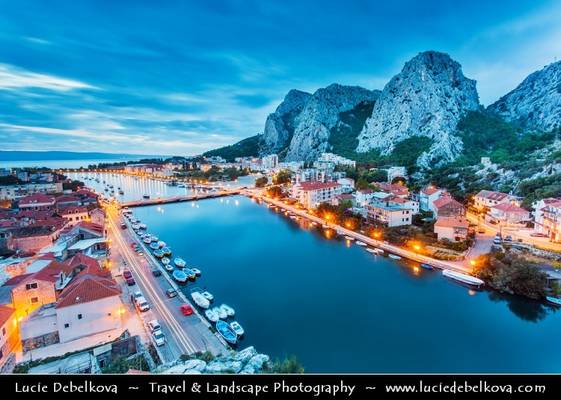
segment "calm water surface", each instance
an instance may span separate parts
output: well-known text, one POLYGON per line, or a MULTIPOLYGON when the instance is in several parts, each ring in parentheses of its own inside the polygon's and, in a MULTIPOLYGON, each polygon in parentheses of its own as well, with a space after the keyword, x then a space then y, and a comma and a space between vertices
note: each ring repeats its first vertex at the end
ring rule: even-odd
POLYGON ((135 215, 148 225, 150 231, 169 243, 175 255, 185 258, 189 265, 200 267, 204 275, 196 282, 188 285, 206 288, 215 295, 215 304, 227 303, 236 309, 236 318, 247 332, 241 346, 251 345, 275 358, 295 354, 309 372, 561 372, 561 314, 548 306, 492 292, 475 292, 442 278, 439 272, 422 270, 415 272, 414 265, 372 255, 361 248, 336 239, 326 239, 325 234, 315 228, 309 228, 242 196, 134 209, 135 215))

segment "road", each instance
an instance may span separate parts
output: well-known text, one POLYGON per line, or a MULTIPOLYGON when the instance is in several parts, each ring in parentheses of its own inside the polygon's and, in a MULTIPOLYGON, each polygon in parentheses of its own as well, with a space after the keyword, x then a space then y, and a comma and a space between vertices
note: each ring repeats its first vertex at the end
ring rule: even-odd
POLYGON ((422 263, 426 263, 441 269, 447 269, 465 273, 470 273, 472 269, 469 261, 459 262, 451 262, 439 260, 416 253, 400 247, 391 245, 385 242, 377 240, 351 230, 345 228, 339 225, 330 223, 319 217, 311 215, 306 211, 267 197, 262 196, 261 193, 253 190, 246 189, 241 193, 254 197, 282 208, 296 215, 306 218, 335 230, 340 234, 346 235, 373 246, 408 259, 422 263))
POLYGON ((144 256, 140 256, 132 250, 131 245, 134 239, 129 234, 129 229, 122 230, 119 223, 120 217, 117 207, 106 207, 113 248, 113 252, 117 251, 121 257, 122 267, 128 268, 132 273, 137 284, 129 288, 130 292, 140 290, 151 306, 151 310, 141 317, 146 321, 154 318, 158 320, 166 337, 167 343, 158 349, 163 362, 167 363, 178 359, 181 355, 209 351, 216 355, 222 353, 226 348, 209 330, 207 325, 197 313, 190 316, 183 316, 179 307, 187 301, 182 295, 171 299, 166 296, 165 292, 171 285, 164 276, 165 272, 159 277, 154 277, 151 271, 152 267, 149 259, 144 256))

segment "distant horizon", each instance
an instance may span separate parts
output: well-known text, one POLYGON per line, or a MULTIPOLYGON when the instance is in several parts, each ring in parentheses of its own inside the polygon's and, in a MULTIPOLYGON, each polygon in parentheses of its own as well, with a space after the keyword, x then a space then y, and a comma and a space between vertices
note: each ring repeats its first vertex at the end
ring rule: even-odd
POLYGON ((421 3, 410 0, 381 4, 309 0, 288 4, 274 0, 249 4, 232 0, 203 1, 199 0, 163 5, 126 1, 101 4, 92 0, 77 3, 29 1, 5 3, 0 20, 3 34, 0 38, 0 138, 4 149, 11 151, 76 151, 108 148, 117 153, 201 154, 263 132, 267 115, 273 112, 290 89, 297 89, 312 93, 333 83, 380 89, 417 53, 429 50, 444 52, 460 63, 465 77, 476 80, 481 105, 488 105, 515 88, 530 74, 557 60, 561 55, 561 3, 553 1, 486 2, 482 0, 456 4, 432 0, 421 3))
POLYGON ((38 161, 61 160, 73 160, 97 158, 101 156, 100 160, 115 159, 146 158, 160 158, 183 157, 188 157, 190 156, 169 155, 147 154, 119 153, 111 153, 96 151, 92 151, 42 150, 0 150, 0 162, 5 161, 38 161), (42 158, 32 157, 34 155, 41 155, 39 154, 65 155, 72 156, 70 155, 84 156, 84 158, 69 157, 65 158, 52 158, 54 157, 42 158), (18 155, 22 157, 26 155, 31 157, 18 158, 17 157, 18 155), (16 156, 11 158, 9 155, 16 156))

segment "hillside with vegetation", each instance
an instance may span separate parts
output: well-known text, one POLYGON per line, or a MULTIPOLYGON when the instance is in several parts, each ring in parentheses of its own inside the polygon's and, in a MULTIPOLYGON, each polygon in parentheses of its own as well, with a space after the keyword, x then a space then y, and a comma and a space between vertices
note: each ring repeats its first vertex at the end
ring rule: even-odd
POLYGON ((205 152, 202 156, 209 157, 218 156, 223 158, 229 161, 234 161, 235 158, 240 157, 248 157, 257 156, 259 153, 260 143, 260 139, 261 135, 256 135, 251 137, 244 139, 234 144, 209 151, 205 152))

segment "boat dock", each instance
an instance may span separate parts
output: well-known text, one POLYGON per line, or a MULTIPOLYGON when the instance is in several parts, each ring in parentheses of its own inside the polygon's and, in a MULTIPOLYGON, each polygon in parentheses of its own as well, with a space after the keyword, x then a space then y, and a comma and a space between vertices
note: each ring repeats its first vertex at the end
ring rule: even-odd
POLYGON ((240 194, 240 190, 234 190, 224 190, 213 192, 188 195, 177 196, 167 197, 162 197, 139 200, 127 201, 119 203, 123 207, 129 207, 129 208, 173 203, 195 201, 199 200, 223 197, 236 195, 240 194))
POLYGON ((306 219, 317 223, 325 228, 334 230, 337 234, 347 236, 363 242, 372 247, 381 249, 390 254, 394 254, 399 256, 416 262, 423 263, 442 270, 449 270, 469 274, 471 269, 460 264, 439 260, 401 248, 379 240, 374 239, 354 231, 350 230, 338 225, 327 222, 321 218, 308 214, 305 210, 301 210, 290 206, 280 201, 266 197, 257 195, 251 191, 245 190, 242 194, 255 198, 280 208, 293 214, 306 219))

